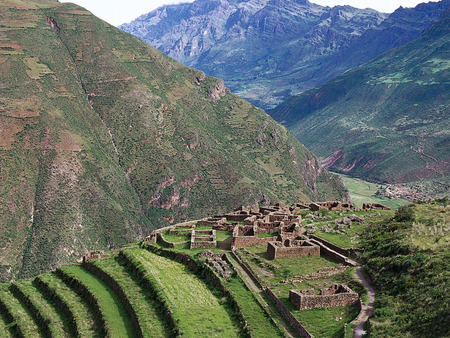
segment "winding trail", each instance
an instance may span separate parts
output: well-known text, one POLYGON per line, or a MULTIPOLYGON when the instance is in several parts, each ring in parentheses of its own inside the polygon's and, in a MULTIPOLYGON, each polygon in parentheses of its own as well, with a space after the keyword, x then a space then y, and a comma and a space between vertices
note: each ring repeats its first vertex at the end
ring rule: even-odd
POLYGON ((375 292, 374 288, 372 287, 364 277, 362 273, 362 267, 358 266, 356 270, 355 276, 364 286, 368 291, 369 296, 369 300, 367 305, 362 304, 361 310, 359 316, 352 322, 357 324, 354 329, 354 333, 355 333, 354 337, 359 338, 363 337, 366 333, 364 330, 364 326, 368 319, 372 314, 374 310, 375 292))

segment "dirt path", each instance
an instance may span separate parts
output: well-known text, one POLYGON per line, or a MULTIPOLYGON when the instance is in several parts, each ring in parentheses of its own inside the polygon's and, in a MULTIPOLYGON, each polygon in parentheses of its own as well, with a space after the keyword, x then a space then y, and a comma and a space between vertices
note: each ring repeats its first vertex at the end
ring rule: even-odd
POLYGON ((358 323, 354 329, 355 334, 354 338, 360 338, 364 336, 366 332, 364 330, 364 325, 372 314, 374 310, 375 292, 374 288, 372 287, 364 277, 362 273, 362 267, 357 267, 355 274, 356 278, 361 282, 368 291, 369 297, 369 301, 367 305, 362 305, 361 311, 358 317, 354 321, 354 323, 358 323))

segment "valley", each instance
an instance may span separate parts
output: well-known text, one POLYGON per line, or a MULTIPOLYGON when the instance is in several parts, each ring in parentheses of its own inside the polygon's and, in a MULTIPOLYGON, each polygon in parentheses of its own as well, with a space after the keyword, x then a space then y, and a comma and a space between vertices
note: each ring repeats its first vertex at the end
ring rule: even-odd
MULTIPOLYGON (((55 0, 0 0, 0 337, 447 337, 449 332, 450 217, 450 96, 450 0, 440 0, 385 13, 343 5, 329 7, 302 0, 199 0, 160 7, 116 28, 90 12, 77 4, 55 0)), ((137 3, 130 0, 120 18, 137 3)), ((114 10, 111 2, 103 10, 114 10)))

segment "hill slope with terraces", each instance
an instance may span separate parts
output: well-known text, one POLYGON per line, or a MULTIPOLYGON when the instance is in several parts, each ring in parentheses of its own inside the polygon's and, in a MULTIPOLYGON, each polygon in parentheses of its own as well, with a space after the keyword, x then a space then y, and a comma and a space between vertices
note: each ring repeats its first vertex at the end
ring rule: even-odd
POLYGON ((221 80, 205 76, 201 71, 185 67, 143 42, 97 18, 84 9, 73 4, 42 0, 8 0, 0 2, 0 224, 0 280, 11 280, 18 276, 29 277, 80 257, 91 249, 110 249, 119 247, 149 233, 152 229, 185 219, 195 219, 211 213, 222 212, 240 204, 251 204, 273 200, 292 201, 297 200, 347 199, 347 193, 340 179, 324 170, 316 157, 264 112, 229 92, 221 80))

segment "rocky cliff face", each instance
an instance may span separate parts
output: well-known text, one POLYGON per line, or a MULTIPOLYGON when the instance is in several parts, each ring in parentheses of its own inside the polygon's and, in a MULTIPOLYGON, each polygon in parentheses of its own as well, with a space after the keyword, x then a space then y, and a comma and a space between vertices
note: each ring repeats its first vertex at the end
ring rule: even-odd
POLYGON ((450 2, 449 0, 420 5, 415 8, 401 8, 389 15, 370 10, 355 9, 349 6, 323 7, 304 0, 291 1, 287 0, 248 0, 242 1, 212 0, 197 0, 193 3, 165 6, 142 16, 120 28, 140 38, 161 50, 168 55, 189 66, 195 66, 210 75, 221 77, 233 92, 263 108, 273 107, 288 97, 312 88, 353 67, 368 61, 386 51, 411 41, 438 19, 450 2))
POLYGON ((299 82, 310 80, 320 64, 349 44, 366 30, 378 26, 387 16, 372 10, 361 10, 346 6, 332 8, 324 7, 301 0, 294 1, 282 0, 273 1, 265 0, 232 1, 222 0, 198 0, 193 3, 165 6, 140 17, 131 23, 120 26, 120 28, 138 37, 161 50, 168 55, 187 65, 202 69, 208 74, 224 78, 227 85, 233 92, 262 106, 272 105, 291 93, 300 91, 305 87, 299 82))

